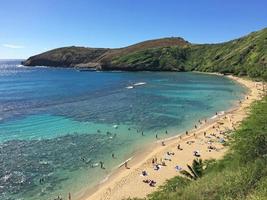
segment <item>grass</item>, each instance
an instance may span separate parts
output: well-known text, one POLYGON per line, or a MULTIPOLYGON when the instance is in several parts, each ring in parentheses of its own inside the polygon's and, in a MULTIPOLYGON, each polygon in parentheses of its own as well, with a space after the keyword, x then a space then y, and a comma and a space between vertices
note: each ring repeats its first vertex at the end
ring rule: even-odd
POLYGON ((267 118, 267 96, 259 102, 256 102, 252 107, 250 116, 244 121, 242 123, 240 127, 233 135, 230 145, 230 149, 226 156, 222 160, 216 161, 207 169, 202 177, 194 181, 178 176, 169 180, 155 192, 147 196, 146 200, 228 200, 263 200, 267 199, 267 118))

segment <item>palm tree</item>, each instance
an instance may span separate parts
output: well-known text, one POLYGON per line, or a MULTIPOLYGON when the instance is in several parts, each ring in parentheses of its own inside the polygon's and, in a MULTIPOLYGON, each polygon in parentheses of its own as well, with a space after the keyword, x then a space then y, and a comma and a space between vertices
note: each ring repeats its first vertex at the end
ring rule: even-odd
POLYGON ((193 166, 187 165, 187 166, 189 170, 190 171, 182 170, 180 173, 192 180, 195 180, 201 177, 202 177, 204 169, 204 165, 203 164, 202 159, 194 159, 192 165, 193 166))

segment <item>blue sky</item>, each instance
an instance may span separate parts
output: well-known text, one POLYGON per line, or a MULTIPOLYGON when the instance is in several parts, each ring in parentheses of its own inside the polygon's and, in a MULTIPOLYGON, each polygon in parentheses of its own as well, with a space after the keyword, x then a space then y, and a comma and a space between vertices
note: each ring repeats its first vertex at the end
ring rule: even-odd
POLYGON ((26 58, 34 54, 58 47, 75 45, 77 46, 100 47, 120 47, 129 45, 138 42, 149 39, 172 36, 180 36, 193 43, 215 43, 230 40, 257 30, 267 27, 267 0, 261 0, 152 0, 40 0, 0 0, 0 58, 26 58))

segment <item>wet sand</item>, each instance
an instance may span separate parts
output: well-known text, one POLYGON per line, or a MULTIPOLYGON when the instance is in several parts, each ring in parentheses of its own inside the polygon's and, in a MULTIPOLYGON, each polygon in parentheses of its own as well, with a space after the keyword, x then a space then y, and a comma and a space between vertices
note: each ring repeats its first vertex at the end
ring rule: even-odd
POLYGON ((161 145, 163 140, 158 140, 154 143, 148 146, 147 148, 136 153, 133 158, 127 161, 128 169, 122 164, 104 181, 94 188, 81 195, 81 200, 118 200, 130 197, 139 197, 141 198, 154 191, 167 180, 175 176, 180 175, 179 170, 174 169, 177 165, 183 169, 187 169, 186 165, 191 163, 195 157, 193 152, 197 150, 200 154, 202 159, 221 159, 225 154, 228 148, 223 145, 223 140, 227 141, 228 138, 232 131, 237 128, 242 120, 248 115, 249 107, 254 101, 262 98, 263 94, 263 83, 259 82, 256 82, 231 76, 228 77, 242 84, 249 89, 245 98, 234 108, 224 113, 219 113, 206 121, 202 119, 195 125, 198 127, 187 132, 189 134, 181 133, 175 137, 164 140, 165 146, 161 145), (154 170, 153 159, 158 161, 156 163, 161 164, 162 159, 165 162, 166 166, 160 166, 160 170, 154 170), (155 187, 152 187, 142 181, 146 179, 154 180, 156 182, 155 187), (146 176, 141 176, 142 171, 145 171, 149 174, 146 176), (168 151, 175 154, 173 155, 166 155, 168 151), (178 143, 183 150, 177 149, 178 143))

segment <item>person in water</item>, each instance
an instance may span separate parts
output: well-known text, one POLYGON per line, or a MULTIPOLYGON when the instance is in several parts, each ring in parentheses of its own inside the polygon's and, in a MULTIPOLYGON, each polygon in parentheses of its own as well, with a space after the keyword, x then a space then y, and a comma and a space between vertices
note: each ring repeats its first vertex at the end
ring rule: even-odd
POLYGON ((100 165, 101 169, 105 169, 104 166, 104 162, 100 161, 100 165))
POLYGON ((40 178, 39 181, 40 184, 43 184, 44 182, 44 178, 40 178))
POLYGON ((112 154, 112 158, 115 159, 115 156, 113 152, 112 154))
POLYGON ((142 130, 142 136, 144 136, 144 132, 142 130))

